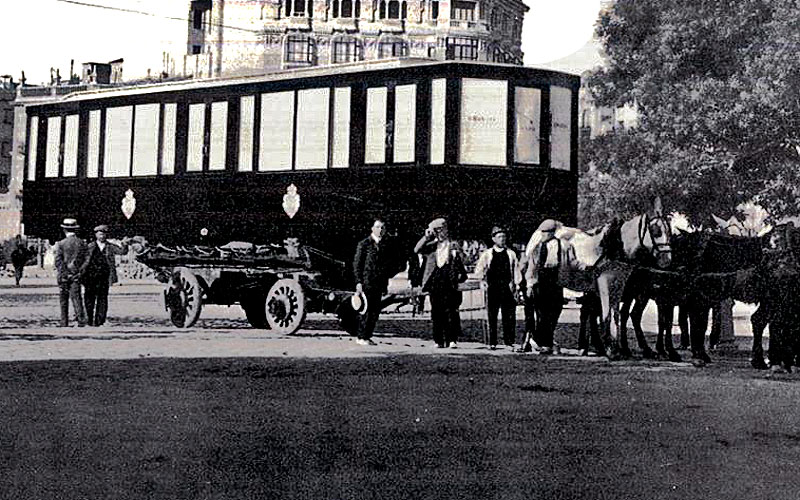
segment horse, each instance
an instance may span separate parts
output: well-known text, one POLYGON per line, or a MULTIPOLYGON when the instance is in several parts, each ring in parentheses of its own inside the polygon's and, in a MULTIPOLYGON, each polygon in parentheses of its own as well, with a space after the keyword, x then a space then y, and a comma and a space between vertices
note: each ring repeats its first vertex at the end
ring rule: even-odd
MULTIPOLYGON (((633 217, 623 222, 615 220, 591 231, 585 231, 560 225, 554 234, 561 242, 562 257, 559 272, 559 283, 569 289, 585 292, 595 292, 600 296, 601 312, 601 329, 606 348, 605 354, 611 359, 619 358, 619 307, 624 287, 635 266, 653 261, 658 268, 667 268, 671 263, 670 226, 663 214, 660 198, 656 198, 650 211, 633 217), (612 318, 615 326, 613 333, 611 328, 612 318)), ((525 249, 528 257, 536 255, 543 236, 540 231, 535 231, 525 249)), ((532 283, 535 265, 529 268, 530 278, 527 282, 532 283)))

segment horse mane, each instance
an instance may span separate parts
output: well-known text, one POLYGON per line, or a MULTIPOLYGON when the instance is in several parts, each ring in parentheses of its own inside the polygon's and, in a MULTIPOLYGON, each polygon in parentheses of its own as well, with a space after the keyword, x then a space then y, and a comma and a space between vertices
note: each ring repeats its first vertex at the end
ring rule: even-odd
POLYGON ((619 218, 615 218, 607 225, 607 229, 599 245, 602 249, 602 253, 608 260, 622 260, 625 256, 621 233, 621 228, 623 223, 619 218))

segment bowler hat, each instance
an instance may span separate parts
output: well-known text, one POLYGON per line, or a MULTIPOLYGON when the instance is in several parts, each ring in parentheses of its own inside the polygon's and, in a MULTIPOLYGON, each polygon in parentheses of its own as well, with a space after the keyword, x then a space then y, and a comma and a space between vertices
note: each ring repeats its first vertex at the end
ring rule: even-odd
POLYGON ((540 225, 537 230, 543 232, 554 232, 557 228, 557 224, 555 220, 551 219, 545 219, 540 225))
POLYGON ((368 308, 368 304, 366 296, 363 292, 355 292, 350 299, 350 304, 354 311, 362 315, 366 314, 368 308))
POLYGON ((79 224, 78 224, 76 219, 72 218, 65 218, 62 223, 61 226, 62 229, 71 230, 75 230, 80 228, 79 224))
POLYGON ((491 235, 493 238, 496 234, 501 233, 506 233, 507 231, 503 228, 499 226, 494 226, 491 231, 491 235))
POLYGON ((109 232, 109 227, 106 225, 99 225, 94 228, 94 232, 105 232, 105 233, 109 232))

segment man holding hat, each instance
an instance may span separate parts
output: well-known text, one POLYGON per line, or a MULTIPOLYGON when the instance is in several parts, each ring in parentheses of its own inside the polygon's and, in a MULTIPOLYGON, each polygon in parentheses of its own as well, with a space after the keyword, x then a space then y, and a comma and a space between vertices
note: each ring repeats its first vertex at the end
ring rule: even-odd
POLYGON ((537 311, 538 321, 535 341, 541 348, 540 354, 552 354, 554 345, 554 331, 563 308, 563 289, 558 280, 562 249, 560 240, 554 236, 559 224, 550 218, 542 222, 537 230, 543 234, 540 243, 533 248, 529 249, 531 262, 526 273, 526 281, 528 285, 528 295, 533 296, 537 311))
POLYGON ((65 218, 61 226, 66 236, 56 244, 55 261, 57 272, 57 280, 60 290, 60 299, 61 319, 60 326, 64 327, 68 326, 69 318, 69 300, 72 302, 78 326, 86 326, 86 317, 81 296, 81 272, 86 259, 87 249, 86 243, 76 236, 76 232, 80 227, 75 218, 65 218))
POLYGON ((493 247, 486 250, 481 254, 475 269, 476 275, 481 281, 481 287, 485 294, 489 328, 489 344, 491 349, 495 349, 497 344, 497 319, 498 311, 502 312, 503 326, 503 339, 506 346, 513 348, 516 335, 516 304, 515 291, 522 278, 519 270, 518 259, 514 251, 508 248, 506 231, 502 227, 495 226, 491 232, 493 247))
POLYGON ((87 257, 83 266, 82 273, 85 290, 85 303, 89 326, 100 326, 105 322, 108 308, 108 294, 110 285, 117 282, 116 263, 115 256, 127 253, 128 247, 127 243, 123 241, 121 245, 117 245, 106 240, 109 229, 107 225, 100 225, 94 228, 96 240, 88 245, 87 257))
POLYGON ((432 221, 415 247, 414 252, 426 257, 422 281, 422 290, 429 292, 431 307, 431 317, 433 324, 433 338, 439 348, 449 347, 456 348, 461 332, 459 309, 462 298, 458 285, 467 279, 461 247, 450 239, 445 219, 439 218, 432 221))
POLYGON ((358 243, 354 260, 354 275, 356 283, 356 292, 361 300, 356 301, 360 309, 364 307, 362 302, 366 302, 366 312, 360 314, 359 319, 357 344, 362 345, 376 345, 372 337, 381 309, 381 302, 383 295, 387 291, 389 279, 403 269, 397 267, 401 264, 385 234, 385 222, 378 218, 374 220, 370 236, 358 243))

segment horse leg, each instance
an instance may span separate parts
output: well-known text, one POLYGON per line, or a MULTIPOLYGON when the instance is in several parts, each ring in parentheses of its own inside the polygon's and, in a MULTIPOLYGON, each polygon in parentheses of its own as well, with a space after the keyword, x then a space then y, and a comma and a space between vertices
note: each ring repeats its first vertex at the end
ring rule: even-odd
POLYGON ((643 293, 638 297, 630 315, 638 344, 642 352, 643 357, 647 359, 651 359, 655 358, 655 355, 647 342, 641 326, 641 320, 645 309, 650 299, 648 295, 643 293))
POLYGON ((764 354, 762 341, 763 337, 763 332, 769 321, 769 316, 768 307, 763 301, 751 316, 751 325, 753 336, 752 354, 750 362, 753 368, 765 371, 768 367, 764 360, 764 354))
POLYGON ((681 362, 682 359, 675 349, 671 332, 674 314, 674 304, 666 302, 659 305, 659 329, 663 334, 667 359, 674 362, 681 362))
POLYGON ((612 276, 608 273, 603 273, 596 279, 598 294, 600 298, 601 312, 600 322, 605 354, 610 360, 615 360, 619 358, 619 351, 616 339, 611 333, 611 304, 614 299, 611 295, 612 276))
POLYGON ((678 314, 678 320, 680 332, 680 349, 686 350, 690 349, 691 344, 690 339, 690 330, 688 310, 687 306, 678 304, 679 313, 678 314))
POLYGON ((658 332, 656 344, 656 351, 660 357, 667 357, 667 353, 665 349, 665 338, 671 331, 671 325, 666 324, 668 313, 667 309, 669 305, 658 299, 656 301, 658 324, 658 332))
POLYGON ((708 324, 710 307, 703 305, 693 305, 688 307, 690 307, 689 318, 691 326, 690 332, 692 353, 692 357, 702 365, 711 361, 705 349, 705 336, 708 324))
POLYGON ((618 338, 621 356, 628 358, 633 356, 628 344, 627 331, 627 324, 633 298, 631 297, 626 298, 624 296, 619 313, 620 317, 619 321, 620 327, 618 338))

